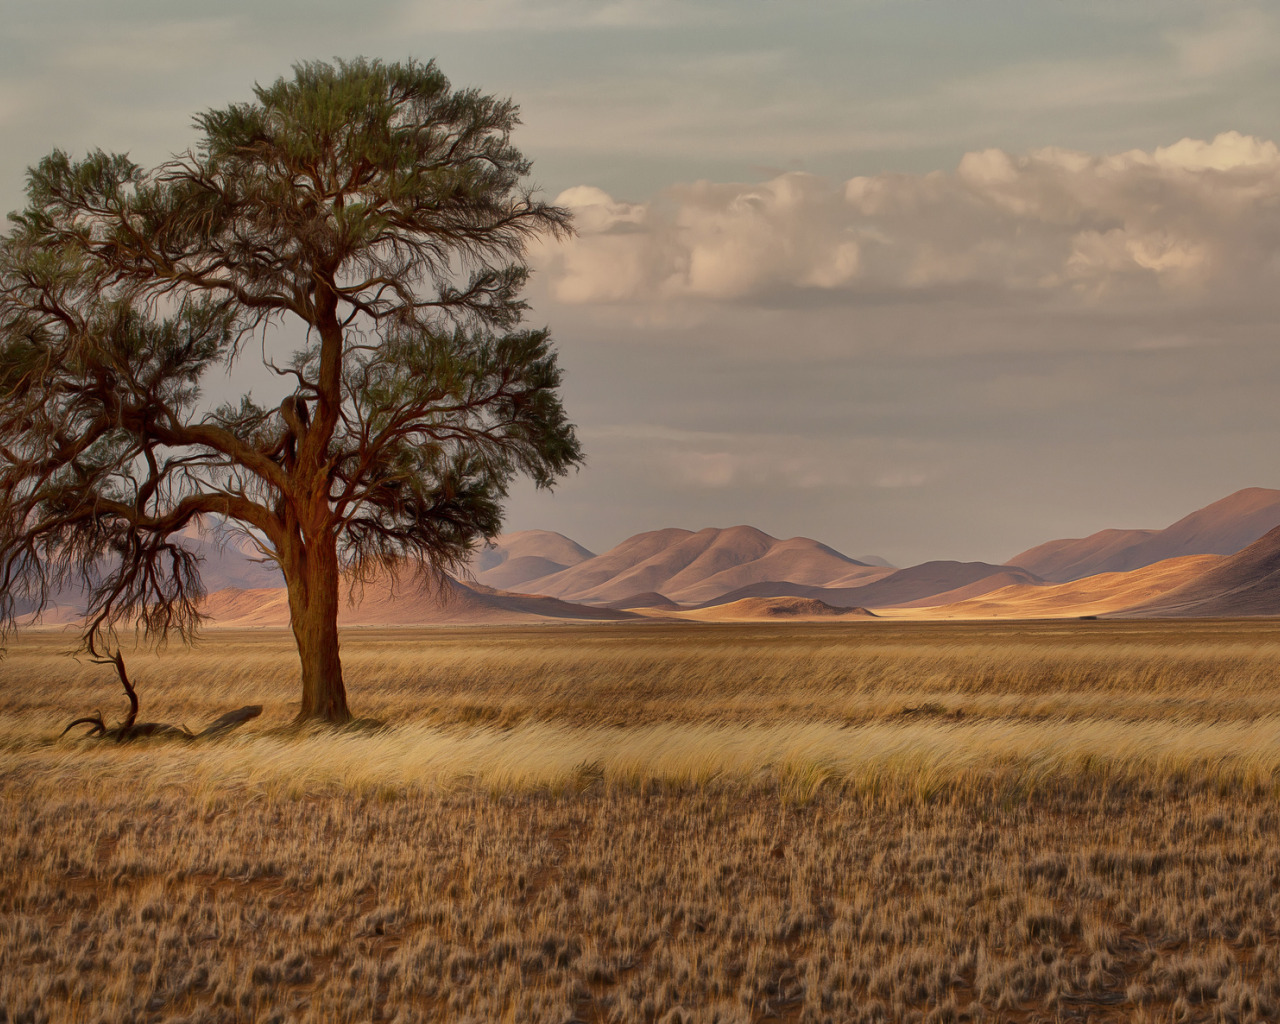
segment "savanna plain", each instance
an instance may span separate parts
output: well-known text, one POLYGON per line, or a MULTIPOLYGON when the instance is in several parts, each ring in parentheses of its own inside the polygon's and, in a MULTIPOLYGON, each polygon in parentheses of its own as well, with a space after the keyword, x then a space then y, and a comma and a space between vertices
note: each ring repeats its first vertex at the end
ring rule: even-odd
POLYGON ((645 1022, 1274 1021, 1280 1015, 1280 623, 1104 621, 982 623, 647 624, 349 631, 342 642, 351 703, 367 719, 339 732, 291 730, 297 663, 286 633, 210 631, 197 647, 127 655, 146 719, 201 725, 240 704, 263 703, 261 716, 222 738, 108 741, 58 735, 67 721, 100 706, 109 722, 126 709, 111 669, 68 658, 69 636, 56 632, 19 633, 0 666, 0 1022, 645 1022))

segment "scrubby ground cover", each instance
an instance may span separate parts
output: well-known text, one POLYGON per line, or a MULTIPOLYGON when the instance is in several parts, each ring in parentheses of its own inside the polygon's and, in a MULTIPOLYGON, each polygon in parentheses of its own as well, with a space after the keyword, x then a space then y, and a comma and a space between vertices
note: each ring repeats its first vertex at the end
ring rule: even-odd
POLYGON ((343 647, 354 707, 387 723, 329 735, 287 730, 297 682, 286 637, 275 633, 214 634, 202 647, 130 659, 146 717, 198 725, 241 703, 265 703, 265 715, 220 741, 107 743, 55 737, 65 722, 96 706, 124 709, 109 670, 67 660, 61 635, 23 635, 0 665, 0 1021, 53 1021, 1268 1021, 1280 1018, 1280 632, 1275 623, 1102 623, 639 626, 350 632, 343 647))

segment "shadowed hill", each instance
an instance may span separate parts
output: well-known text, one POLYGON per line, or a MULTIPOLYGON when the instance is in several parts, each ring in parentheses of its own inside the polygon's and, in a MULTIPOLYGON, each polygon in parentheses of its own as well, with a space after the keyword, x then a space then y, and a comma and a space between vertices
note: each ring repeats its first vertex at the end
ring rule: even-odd
POLYGON ((1163 530, 1104 530, 1085 538, 1057 540, 1045 543, 1014 556, 1005 564, 1023 568, 1053 582, 1065 582, 1103 573, 1124 572, 1171 558, 1197 554, 1229 555, 1241 550, 1280 524, 1280 490, 1248 487, 1192 513, 1163 530))
POLYGON ((1280 615, 1280 526, 1238 552, 1224 558, 1190 580, 1158 597, 1128 608, 1124 614, 1139 616, 1249 616, 1280 615))
POLYGON ((619 610, 640 609, 670 611, 682 610, 682 606, 655 592, 646 592, 621 599, 604 606, 619 610))
POLYGON ((478 550, 472 560, 472 570, 477 583, 501 589, 515 588, 528 581, 553 574, 592 558, 594 554, 574 541, 556 532, 540 530, 529 530, 500 535, 490 544, 478 550))

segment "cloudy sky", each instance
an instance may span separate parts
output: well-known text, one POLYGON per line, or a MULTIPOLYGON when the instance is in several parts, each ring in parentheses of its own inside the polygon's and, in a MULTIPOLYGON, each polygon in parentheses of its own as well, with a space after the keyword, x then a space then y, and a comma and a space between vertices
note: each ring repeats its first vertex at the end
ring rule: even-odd
POLYGON ((1114 526, 1161 526, 1242 486, 1280 486, 1280 259, 1280 7, 1223 0, 1126 4, 1088 0, 368 0, 364 3, 9 0, 0 47, 0 201, 20 206, 24 169, 54 147, 122 149, 145 165, 192 144, 191 113, 248 97, 252 82, 274 80, 299 59, 357 56, 435 58, 454 83, 514 97, 524 114, 517 142, 534 161, 537 184, 576 212, 577 238, 532 252, 534 320, 553 326, 567 373, 566 399, 588 449, 589 466, 548 496, 517 488, 510 503, 510 528, 554 528, 599 551, 642 529, 753 524, 777 536, 812 535, 852 555, 878 553, 900 564, 938 557, 1000 561, 1039 541, 1114 526))

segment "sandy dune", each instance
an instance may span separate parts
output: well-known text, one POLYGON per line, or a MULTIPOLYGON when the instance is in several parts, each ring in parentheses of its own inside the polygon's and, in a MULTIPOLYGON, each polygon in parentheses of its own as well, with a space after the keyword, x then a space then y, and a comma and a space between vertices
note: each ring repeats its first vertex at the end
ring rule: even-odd
POLYGON ((1193 555, 1167 560, 1129 572, 1101 574, 1061 584, 1040 584, 1016 583, 967 599, 948 601, 944 594, 935 602, 920 602, 898 609, 904 616, 924 618, 1056 618, 1120 613, 1165 594, 1194 579, 1222 561, 1223 555, 1193 555))
POLYGON ((1024 568, 1050 581, 1063 582, 1104 573, 1128 571, 1171 558, 1197 554, 1229 555, 1241 550, 1280 524, 1280 490, 1248 487, 1194 512, 1163 530, 1104 530, 1085 538, 1050 541, 1014 556, 1005 564, 1024 568))

